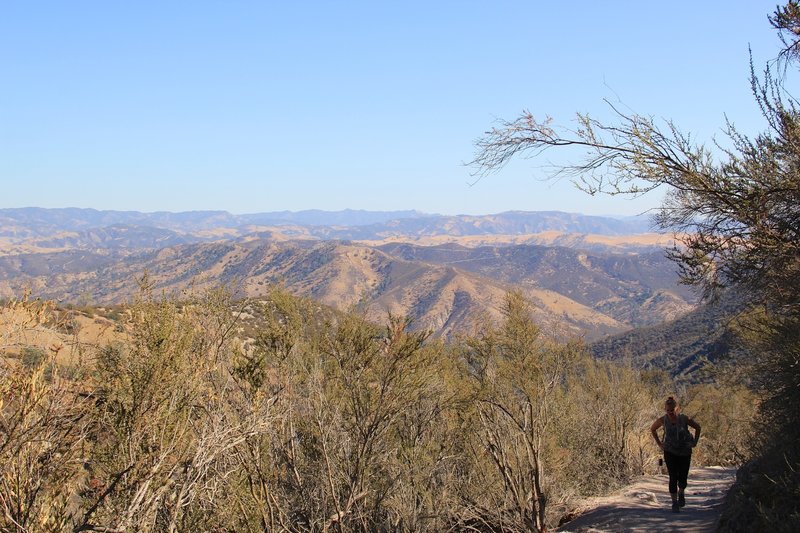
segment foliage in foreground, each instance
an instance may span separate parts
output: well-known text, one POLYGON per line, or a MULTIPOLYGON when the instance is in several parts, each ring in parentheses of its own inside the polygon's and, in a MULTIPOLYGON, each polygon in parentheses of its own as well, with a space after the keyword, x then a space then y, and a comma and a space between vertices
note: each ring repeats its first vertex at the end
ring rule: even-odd
MULTIPOLYGON (((239 339, 237 317, 243 304, 230 301, 223 292, 212 292, 178 303, 152 297, 147 291, 126 312, 125 334, 117 341, 92 349, 78 343, 56 349, 33 342, 47 317, 48 307, 38 302, 10 301, 2 310, 2 370, 0 374, 0 529, 7 531, 542 531, 566 513, 576 498, 613 489, 636 475, 652 471, 657 454, 646 432, 667 389, 632 369, 594 362, 579 343, 561 344, 545 338, 531 320, 528 305, 519 295, 509 294, 504 309, 505 321, 449 347, 408 329, 408 320, 390 316, 382 328, 351 314, 321 324, 311 305, 278 291, 264 305, 265 322, 253 339, 239 339)), ((686 391, 698 413, 725 410, 712 386, 686 391)), ((740 440, 719 438, 697 462, 726 460, 740 440)))

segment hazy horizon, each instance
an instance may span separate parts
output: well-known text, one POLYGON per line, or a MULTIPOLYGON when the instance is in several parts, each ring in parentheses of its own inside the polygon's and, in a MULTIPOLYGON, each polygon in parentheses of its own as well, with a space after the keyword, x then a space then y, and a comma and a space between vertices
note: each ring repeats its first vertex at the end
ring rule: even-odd
POLYGON ((418 209, 401 209, 381 210, 346 208, 335 210, 320 209, 314 208, 295 210, 275 210, 252 212, 234 212, 222 209, 192 209, 181 211, 158 210, 154 211, 143 211, 132 209, 108 209, 92 207, 78 207, 74 206, 56 207, 46 207, 30 205, 17 207, 0 207, 0 211, 7 210, 41 209, 52 210, 86 210, 98 212, 109 212, 130 213, 153 214, 163 213, 176 214, 201 213, 206 212, 211 213, 216 212, 225 213, 235 216, 288 213, 292 214, 315 213, 323 213, 338 214, 350 212, 357 213, 415 213, 422 216, 447 217, 469 216, 473 217, 492 216, 514 213, 558 213, 590 217, 611 218, 623 219, 630 218, 644 218, 649 216, 648 214, 634 215, 629 215, 609 213, 592 214, 554 209, 528 210, 522 210, 512 209, 504 211, 487 213, 438 213, 422 211, 418 209))

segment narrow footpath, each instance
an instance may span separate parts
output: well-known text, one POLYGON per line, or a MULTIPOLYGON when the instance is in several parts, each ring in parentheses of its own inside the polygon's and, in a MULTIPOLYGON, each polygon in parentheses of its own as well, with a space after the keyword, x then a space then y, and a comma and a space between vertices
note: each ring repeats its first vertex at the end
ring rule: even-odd
POLYGON ((714 532, 725 495, 735 479, 736 468, 716 467, 696 468, 690 469, 689 482, 686 492, 686 505, 678 514, 671 511, 671 501, 667 486, 668 476, 662 475, 645 477, 610 496, 588 500, 584 506, 586 510, 576 519, 560 527, 557 531, 575 533, 643 533, 647 532, 670 533, 707 533, 714 532))

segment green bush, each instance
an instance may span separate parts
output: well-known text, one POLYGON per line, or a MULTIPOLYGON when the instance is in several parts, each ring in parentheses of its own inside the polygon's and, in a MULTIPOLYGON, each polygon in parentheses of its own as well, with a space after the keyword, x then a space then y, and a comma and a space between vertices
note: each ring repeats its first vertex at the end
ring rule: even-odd
POLYGON ((44 363, 47 358, 46 352, 42 348, 26 346, 21 349, 20 356, 20 360, 24 367, 31 369, 37 368, 44 363))

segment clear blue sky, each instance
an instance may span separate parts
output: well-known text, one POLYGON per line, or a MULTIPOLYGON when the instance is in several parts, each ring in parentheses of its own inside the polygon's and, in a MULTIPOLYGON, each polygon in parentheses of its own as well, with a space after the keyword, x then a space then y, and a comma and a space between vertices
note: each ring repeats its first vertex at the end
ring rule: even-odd
POLYGON ((776 0, 565 2, 508 1, 298 2, 237 1, 113 2, 19 0, 0 3, 0 207, 83 207, 138 211, 221 209, 236 213, 312 209, 417 210, 447 214, 556 209, 569 212, 634 214, 658 203, 659 198, 608 201, 576 193, 568 183, 542 183, 544 161, 517 161, 498 174, 470 186, 470 169, 462 165, 473 156, 473 141, 499 117, 513 119, 523 108, 570 126, 575 111, 608 114, 602 98, 619 100, 632 111, 672 119, 702 140, 719 134, 725 114, 745 132, 759 132, 763 127, 749 90, 748 46, 752 47, 757 68, 776 53, 779 44, 766 19, 776 0))

